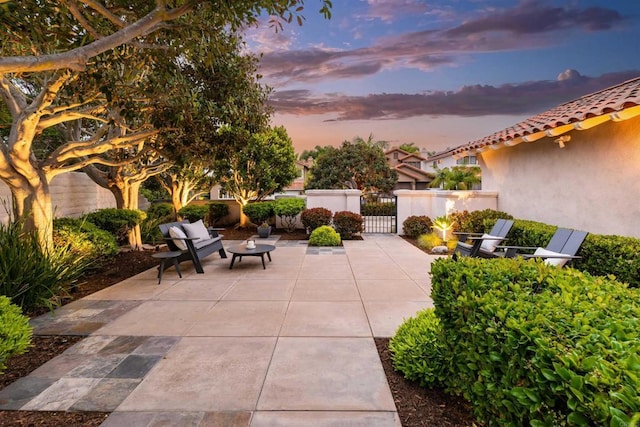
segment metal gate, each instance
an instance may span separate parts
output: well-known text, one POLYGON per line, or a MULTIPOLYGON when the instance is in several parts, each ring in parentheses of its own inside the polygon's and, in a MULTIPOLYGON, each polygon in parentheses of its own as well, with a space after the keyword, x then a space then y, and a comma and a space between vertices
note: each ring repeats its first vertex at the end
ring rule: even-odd
POLYGON ((360 203, 360 211, 364 221, 365 233, 397 233, 397 197, 392 195, 370 193, 361 196, 360 203))

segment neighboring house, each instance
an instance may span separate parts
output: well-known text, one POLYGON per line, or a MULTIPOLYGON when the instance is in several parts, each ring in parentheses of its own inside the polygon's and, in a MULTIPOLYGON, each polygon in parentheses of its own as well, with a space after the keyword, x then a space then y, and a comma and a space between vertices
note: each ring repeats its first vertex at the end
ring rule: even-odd
POLYGON ((418 153, 411 153, 395 147, 385 152, 385 154, 390 167, 396 170, 398 174, 398 182, 395 189, 423 190, 428 188, 430 182, 435 178, 432 174, 421 169, 421 165, 426 159, 418 153))
POLYGON ((640 89, 640 77, 563 104, 479 140, 434 155, 429 159, 460 158, 476 156, 482 168, 483 189, 498 192, 498 209, 509 213, 518 218, 535 220, 550 224, 578 229, 600 234, 616 234, 640 238, 640 89))

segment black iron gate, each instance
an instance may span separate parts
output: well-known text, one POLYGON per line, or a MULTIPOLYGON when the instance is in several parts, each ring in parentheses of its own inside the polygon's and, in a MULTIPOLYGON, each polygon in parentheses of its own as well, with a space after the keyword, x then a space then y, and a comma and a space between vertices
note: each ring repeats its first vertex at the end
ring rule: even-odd
POLYGON ((360 211, 364 221, 365 233, 397 233, 397 197, 392 195, 380 194, 374 194, 371 193, 361 196, 360 203, 360 211))

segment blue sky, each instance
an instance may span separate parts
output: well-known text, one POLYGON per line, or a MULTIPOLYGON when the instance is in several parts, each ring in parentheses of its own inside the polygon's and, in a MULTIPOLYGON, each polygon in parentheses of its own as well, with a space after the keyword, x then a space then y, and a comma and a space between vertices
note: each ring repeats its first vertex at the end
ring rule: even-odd
POLYGON ((270 101, 275 109, 273 124, 286 126, 298 152, 319 145, 337 145, 356 136, 388 141, 393 145, 410 142, 427 149, 437 151, 463 144, 486 136, 559 104, 640 75, 640 0, 533 0, 513 1, 491 0, 333 0, 332 20, 324 20, 318 12, 320 0, 306 0, 303 27, 291 23, 277 33, 266 25, 247 31, 246 38, 251 49, 263 55, 260 69, 264 82, 275 89, 270 101))

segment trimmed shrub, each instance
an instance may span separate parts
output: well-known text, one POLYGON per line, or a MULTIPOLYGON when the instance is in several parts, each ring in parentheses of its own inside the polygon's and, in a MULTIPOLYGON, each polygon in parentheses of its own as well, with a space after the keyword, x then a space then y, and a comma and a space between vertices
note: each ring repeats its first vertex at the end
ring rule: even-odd
POLYGON ((4 295, 10 298, 12 302, 20 306, 25 312, 40 307, 52 308, 59 304, 60 299, 83 273, 89 264, 93 260, 85 255, 72 252, 68 247, 55 247, 47 252, 42 249, 35 232, 22 232, 22 225, 15 223, 4 224, 0 222, 0 295, 4 295))
POLYGON ((306 203, 304 199, 298 198, 280 198, 275 201, 274 208, 274 212, 281 220, 288 232, 293 232, 295 229, 297 221, 297 216, 306 208, 306 203))
POLYGON ((29 318, 21 313, 20 307, 11 303, 10 299, 5 296, 0 296, 0 375, 6 367, 5 363, 11 356, 21 354, 25 352, 30 344, 32 333, 32 329, 29 323, 29 318))
POLYGON ((54 246, 61 249, 68 248, 70 252, 79 255, 84 256, 90 259, 94 259, 106 256, 112 256, 117 254, 119 249, 115 236, 109 232, 99 228, 94 224, 86 220, 71 218, 58 218, 53 221, 54 228, 53 235, 54 246))
POLYGON ((208 205, 208 224, 212 226, 218 221, 229 214, 229 207, 226 203, 222 202, 210 202, 208 205))
POLYGON ((513 216, 505 212, 488 209, 467 212, 466 211, 461 214, 454 214, 456 222, 460 221, 454 231, 459 231, 473 233, 487 233, 495 223, 497 219, 514 219, 513 216))
POLYGON ((339 234, 330 226, 320 226, 313 231, 310 236, 309 241, 309 246, 339 246, 341 243, 341 239, 339 234))
POLYGON ((191 204, 181 208, 178 212, 178 216, 183 219, 185 219, 192 223, 201 220, 207 225, 207 217, 209 210, 208 206, 204 204, 191 204))
POLYGON ((274 216, 274 201, 265 201, 263 202, 256 202, 250 203, 244 206, 243 209, 244 214, 248 217, 251 222, 257 226, 258 226, 266 222, 272 217, 274 216))
POLYGON ((537 261, 518 259, 481 259, 464 257, 458 260, 440 259, 431 264, 432 294, 443 335, 443 342, 449 355, 445 384, 449 391, 463 396, 471 402, 479 419, 490 424, 517 425, 628 425, 631 416, 640 410, 640 322, 640 296, 638 291, 610 278, 593 276, 570 268, 559 269, 537 261))
POLYGON ((557 227, 538 222, 526 220, 515 220, 513 226, 508 235, 508 245, 513 246, 546 247, 557 229, 557 227))
POLYGON ((613 235, 607 235, 589 234, 586 238, 578 254, 583 258, 574 260, 572 265, 576 268, 594 275, 606 276, 607 275, 614 275, 618 281, 627 283, 630 287, 640 288, 640 252, 640 239, 613 235))
POLYGON ((146 218, 146 214, 142 211, 138 210, 110 208, 105 208, 87 214, 83 218, 99 227, 99 228, 107 231, 116 236, 118 243, 122 243, 126 242, 128 232, 141 223, 146 218))
POLYGON ((432 228, 432 223, 431 219, 427 216, 409 216, 403 223, 403 234, 408 237, 415 238, 423 234, 431 232, 432 228))
POLYGON ((343 240, 349 240, 355 235, 364 232, 363 217, 359 214, 348 211, 339 211, 334 214, 333 222, 336 230, 340 235, 343 240))
POLYGON ((326 225, 330 225, 332 220, 333 213, 329 210, 325 208, 319 207, 307 209, 301 212, 301 221, 306 230, 312 231, 321 226, 326 225))
POLYGON ((147 219, 151 219, 164 218, 170 217, 171 219, 175 219, 175 211, 173 205, 170 203, 154 203, 146 211, 147 215, 147 219))
POLYGON ((445 347, 441 341, 443 336, 439 320, 432 307, 419 312, 413 317, 408 318, 399 328, 389 343, 394 369, 401 372, 407 379, 418 382, 422 386, 441 386, 446 378, 446 361, 449 357, 446 352, 445 347))

